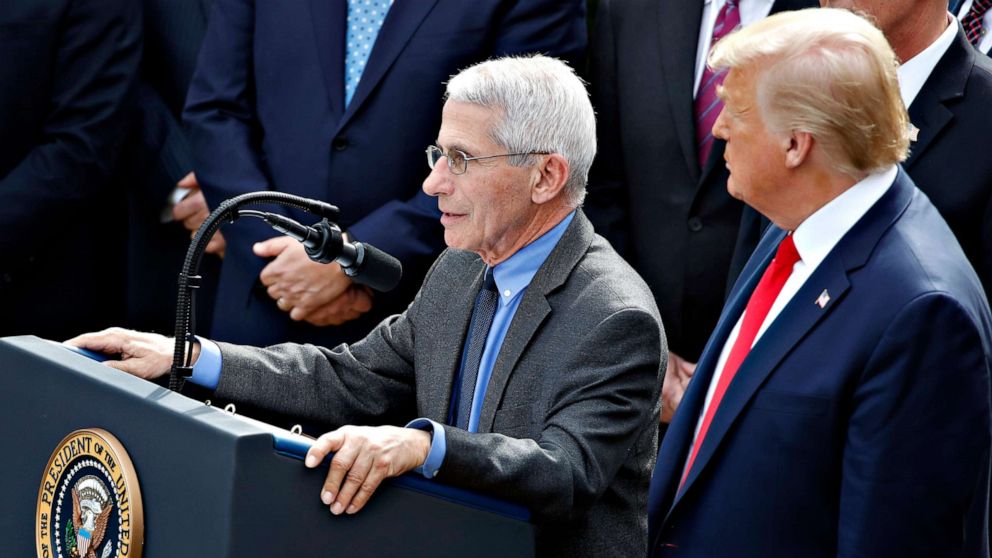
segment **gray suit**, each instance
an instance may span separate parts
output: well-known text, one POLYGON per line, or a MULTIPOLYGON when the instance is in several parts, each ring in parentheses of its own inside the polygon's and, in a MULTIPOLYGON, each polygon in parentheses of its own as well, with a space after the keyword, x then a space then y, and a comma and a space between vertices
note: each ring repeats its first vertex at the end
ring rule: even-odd
MULTIPOLYGON (((657 446, 658 399, 666 350, 663 330, 653 297, 644 282, 593 230, 588 220, 579 212, 524 294, 494 366, 476 434, 445 426, 447 452, 437 480, 507 498, 530 507, 538 525, 538 554, 544 556, 642 556, 646 554, 646 495, 657 446)), ((444 423, 476 292, 480 287, 485 266, 477 254, 448 249, 435 262, 413 304, 402 314, 387 319, 359 343, 330 349, 287 344, 261 349, 221 344, 223 367, 217 395, 331 424, 401 424, 420 416, 444 423)))

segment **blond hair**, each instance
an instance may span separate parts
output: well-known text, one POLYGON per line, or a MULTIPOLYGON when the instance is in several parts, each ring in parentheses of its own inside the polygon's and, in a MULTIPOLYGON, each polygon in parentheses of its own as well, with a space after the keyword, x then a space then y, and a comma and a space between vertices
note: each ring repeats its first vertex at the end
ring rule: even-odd
POLYGON ((777 133, 801 131, 812 135, 838 170, 853 177, 880 171, 906 159, 909 143, 909 120, 900 95, 896 73, 898 59, 880 30, 861 17, 844 9, 813 8, 776 14, 727 36, 713 47, 708 62, 712 68, 752 68, 758 72, 757 99, 763 119, 770 130, 777 133))

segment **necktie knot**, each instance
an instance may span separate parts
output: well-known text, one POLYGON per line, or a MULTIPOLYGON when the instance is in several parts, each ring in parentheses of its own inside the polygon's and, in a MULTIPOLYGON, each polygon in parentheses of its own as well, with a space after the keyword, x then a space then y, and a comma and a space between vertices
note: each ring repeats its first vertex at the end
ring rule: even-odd
POLYGON ((480 290, 486 291, 490 291, 494 293, 498 293, 498 289, 494 277, 494 273, 492 269, 487 269, 484 280, 480 290))
POLYGON ((975 0, 967 13, 961 20, 961 24, 965 32, 967 40, 974 46, 978 46, 985 32, 983 29, 983 18, 992 6, 992 0, 975 0))
POLYGON ((776 266, 783 267, 790 270, 801 258, 796 248, 792 234, 788 234, 780 243, 773 261, 776 266))

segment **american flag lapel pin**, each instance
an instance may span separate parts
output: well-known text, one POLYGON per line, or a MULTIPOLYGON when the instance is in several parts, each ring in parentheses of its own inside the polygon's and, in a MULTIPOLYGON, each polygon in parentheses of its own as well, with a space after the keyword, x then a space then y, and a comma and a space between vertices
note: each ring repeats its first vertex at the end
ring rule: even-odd
POLYGON ((830 300, 830 297, 827 289, 824 289, 814 302, 818 306, 823 310, 830 300))

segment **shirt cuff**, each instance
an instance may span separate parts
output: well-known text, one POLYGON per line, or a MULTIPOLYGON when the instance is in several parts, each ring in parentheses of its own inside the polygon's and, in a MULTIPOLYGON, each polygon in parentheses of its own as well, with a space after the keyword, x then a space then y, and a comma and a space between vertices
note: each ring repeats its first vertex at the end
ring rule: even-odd
POLYGON ((431 420, 424 418, 419 418, 412 421, 405 426, 408 428, 413 428, 432 432, 432 438, 430 450, 424 463, 420 466, 412 470, 419 474, 426 478, 431 479, 435 477, 443 463, 446 451, 445 432, 443 425, 431 420))
POLYGON ((221 370, 222 358, 219 347, 214 341, 196 336, 197 341, 200 343, 200 353, 193 367, 192 375, 188 380, 195 384, 213 390, 217 387, 221 370))

